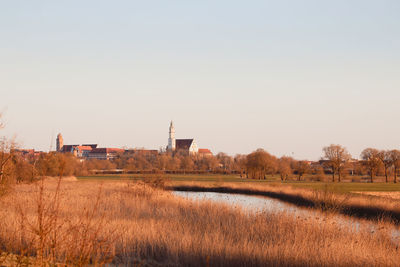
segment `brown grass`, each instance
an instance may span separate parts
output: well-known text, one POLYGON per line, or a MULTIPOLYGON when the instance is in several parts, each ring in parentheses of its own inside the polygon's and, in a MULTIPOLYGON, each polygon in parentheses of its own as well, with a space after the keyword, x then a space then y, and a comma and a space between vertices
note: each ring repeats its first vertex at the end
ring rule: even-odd
POLYGON ((380 197, 393 199, 400 200, 400 192, 359 192, 355 191, 351 193, 355 193, 365 195, 376 196, 380 197))
MULTIPOLYGON (((390 226, 385 223, 377 224, 376 231, 371 233, 368 226, 361 224, 359 232, 353 232, 339 224, 329 216, 322 215, 318 218, 295 218, 289 214, 275 213, 265 213, 249 214, 239 209, 207 201, 190 201, 173 196, 171 193, 150 187, 144 183, 110 182, 104 183, 100 190, 99 182, 63 182, 60 192, 55 227, 45 239, 43 257, 50 262, 65 263, 70 265, 103 264, 110 260, 115 264, 149 266, 159 265, 180 266, 352 266, 394 266, 400 262, 400 254, 390 235, 390 226), (59 238, 54 246, 55 236, 59 238), (81 256, 87 260, 80 261, 81 256)), ((35 265, 37 261, 40 238, 34 230, 38 222, 38 193, 41 188, 30 185, 18 185, 13 192, 0 201, 0 242, 2 251, 11 258, 22 256, 19 260, 35 265)), ((58 186, 55 182, 46 181, 44 199, 50 202, 58 186)), ((53 212, 44 215, 44 221, 50 218, 54 212, 48 202, 45 202, 46 209, 53 212)))

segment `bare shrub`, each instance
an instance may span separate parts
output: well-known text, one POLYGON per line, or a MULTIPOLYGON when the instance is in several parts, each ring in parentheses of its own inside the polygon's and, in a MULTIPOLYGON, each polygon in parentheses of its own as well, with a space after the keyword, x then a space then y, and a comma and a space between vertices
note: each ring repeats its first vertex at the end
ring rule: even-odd
POLYGON ((143 178, 143 182, 148 185, 152 187, 157 188, 163 189, 169 181, 169 179, 165 176, 163 172, 159 171, 154 172, 156 173, 145 175, 143 178))
POLYGON ((323 148, 323 149, 325 156, 324 156, 327 160, 327 165, 331 168, 332 174, 332 182, 336 181, 335 180, 335 175, 337 172, 338 176, 338 180, 340 183, 344 171, 343 171, 347 163, 351 158, 351 156, 349 152, 348 152, 346 148, 340 145, 331 144, 331 145, 323 148))
POLYGON ((369 172, 370 177, 370 181, 372 184, 373 180, 373 179, 376 175, 381 165, 382 164, 380 159, 379 158, 379 150, 372 148, 367 148, 362 151, 361 156, 361 157, 364 161, 364 165, 365 165, 369 172))
POLYGON ((93 206, 83 211, 82 215, 75 221, 70 221, 67 228, 69 234, 64 241, 68 244, 68 248, 65 252, 65 260, 66 262, 75 266, 85 266, 89 264, 92 264, 96 266, 100 266, 111 261, 113 257, 112 244, 113 239, 111 236, 114 234, 115 230, 111 230, 106 236, 101 236, 106 223, 104 213, 100 213, 101 197, 102 190, 100 188, 93 206))
POLYGON ((34 189, 34 195, 29 200, 30 204, 26 201, 17 201, 19 227, 16 233, 20 242, 9 253, 15 253, 23 257, 31 256, 30 262, 37 266, 44 266, 60 264, 66 264, 76 266, 84 266, 88 264, 93 264, 97 266, 103 265, 111 260, 112 256, 112 251, 110 245, 110 236, 114 233, 110 230, 106 235, 103 230, 105 225, 104 217, 100 210, 102 192, 101 186, 92 204, 82 209, 76 217, 71 217, 63 211, 63 206, 67 200, 61 188, 61 177, 55 181, 53 181, 43 178, 33 185, 34 189), (25 207, 33 205, 33 212, 25 207))
POLYGON ((10 140, 5 137, 1 137, 0 140, 0 196, 5 194, 6 193, 10 190, 11 185, 15 183, 15 166, 12 161, 13 155, 13 150, 15 147, 15 142, 12 140, 10 140))
POLYGON ((312 199, 315 204, 316 208, 317 208, 322 211, 327 211, 336 213, 342 211, 345 209, 348 203, 350 196, 349 194, 340 194, 336 192, 335 187, 331 185, 325 184, 322 190, 314 190, 312 199))

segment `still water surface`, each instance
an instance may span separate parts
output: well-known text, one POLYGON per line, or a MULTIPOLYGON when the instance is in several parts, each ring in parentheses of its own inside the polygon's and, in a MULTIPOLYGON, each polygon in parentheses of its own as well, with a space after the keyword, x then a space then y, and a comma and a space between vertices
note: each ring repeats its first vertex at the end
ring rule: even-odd
POLYGON ((209 200, 230 205, 236 207, 252 212, 258 212, 262 211, 275 212, 275 211, 284 212, 296 213, 300 211, 303 213, 305 212, 309 213, 309 210, 302 210, 293 205, 287 204, 278 200, 273 199, 265 197, 255 196, 242 195, 238 194, 220 193, 212 192, 197 192, 177 191, 173 191, 174 195, 179 196, 184 198, 198 201, 203 200, 209 200))

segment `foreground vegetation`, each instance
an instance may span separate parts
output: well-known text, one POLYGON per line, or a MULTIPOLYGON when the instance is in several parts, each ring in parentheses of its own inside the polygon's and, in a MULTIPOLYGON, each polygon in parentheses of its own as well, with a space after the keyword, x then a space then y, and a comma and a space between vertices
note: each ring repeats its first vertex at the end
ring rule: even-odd
POLYGON ((277 159, 262 149, 247 155, 238 155, 233 158, 223 153, 208 157, 193 156, 181 153, 144 154, 140 152, 123 153, 110 160, 80 160, 73 155, 54 152, 31 154, 16 149, 13 142, 4 138, 0 142, 0 254, 0 266, 100 266, 104 265, 179 266, 388 266, 397 265, 400 259, 398 235, 393 233, 400 221, 400 201, 379 197, 349 194, 361 191, 395 191, 400 189, 396 182, 400 160, 400 152, 368 150, 362 162, 352 162, 346 150, 336 144, 326 148, 326 163, 314 163, 284 157, 277 159), (205 201, 192 201, 175 196, 165 188, 184 190, 236 193, 272 197, 298 206, 314 209, 312 216, 304 217, 282 212, 250 212, 236 207, 205 201), (343 224, 342 215, 353 216, 355 228, 343 224), (352 182, 327 185, 329 169, 332 175, 332 181, 352 182), (382 180, 386 183, 365 184, 367 174, 371 182, 382 180), (70 175, 80 175, 79 179, 64 179, 70 175), (104 175, 113 172, 126 173, 121 175, 104 175), (387 183, 392 176, 394 184, 387 183), (92 173, 104 173, 93 177, 92 173), (59 176, 59 180, 47 176, 59 176))
POLYGON ((400 256, 397 243, 391 238, 391 225, 381 221, 372 234, 369 226, 360 221, 359 231, 352 231, 331 218, 322 214, 317 217, 295 218, 289 214, 277 213, 265 213, 249 214, 241 209, 205 201, 195 202, 175 197, 169 192, 154 188, 142 182, 110 181, 103 184, 97 181, 91 182, 62 182, 59 188, 56 181, 45 180, 43 184, 39 182, 34 185, 21 184, 1 200, 0 243, 2 253, 4 262, 13 260, 37 265, 61 263, 76 265, 94 264, 99 265, 109 262, 116 264, 138 265, 203 266, 263 266, 267 265, 294 266, 390 266, 398 264, 400 256))

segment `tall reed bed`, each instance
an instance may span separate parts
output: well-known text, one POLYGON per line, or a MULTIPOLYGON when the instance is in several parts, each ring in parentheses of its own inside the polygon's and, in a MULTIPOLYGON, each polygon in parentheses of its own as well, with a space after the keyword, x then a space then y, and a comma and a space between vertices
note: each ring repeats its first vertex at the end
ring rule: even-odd
POLYGON ((170 266, 394 266, 400 262, 400 254, 385 224, 378 225, 374 233, 361 225, 357 232, 339 225, 330 217, 295 218, 291 214, 277 213, 249 213, 237 208, 208 201, 191 201, 174 196, 169 192, 153 188, 143 183, 109 182, 102 184, 95 182, 64 182, 60 185, 51 181, 47 181, 40 185, 18 185, 12 193, 0 200, 0 240, 3 264, 19 262, 26 264, 47 266, 51 264, 60 263, 77 266, 110 264, 126 266, 136 265, 145 266, 165 265, 170 266))

